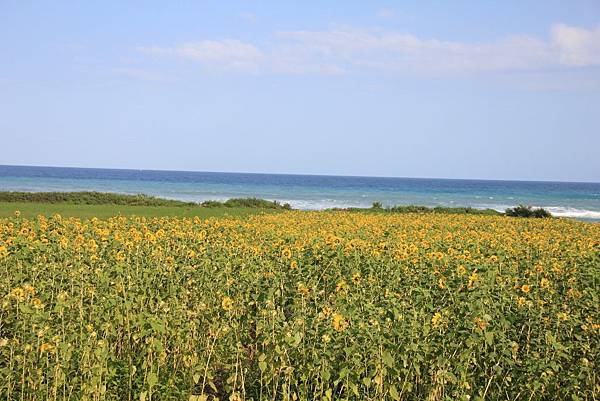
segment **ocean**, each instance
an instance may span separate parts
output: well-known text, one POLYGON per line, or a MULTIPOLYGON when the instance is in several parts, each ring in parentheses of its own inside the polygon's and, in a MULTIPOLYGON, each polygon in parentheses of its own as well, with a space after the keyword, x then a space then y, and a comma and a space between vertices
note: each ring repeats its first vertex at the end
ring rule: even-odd
POLYGON ((543 207, 556 216, 595 220, 600 220, 600 183, 546 182, 448 179, 401 178, 310 175, 235 173, 108 169, 18 166, 0 166, 0 191, 96 191, 129 194, 144 194, 187 201, 222 200, 237 197, 255 197, 289 203, 296 209, 322 209, 338 207, 370 207, 376 200, 384 205, 469 206, 476 208, 491 208, 501 211, 519 204, 543 207))

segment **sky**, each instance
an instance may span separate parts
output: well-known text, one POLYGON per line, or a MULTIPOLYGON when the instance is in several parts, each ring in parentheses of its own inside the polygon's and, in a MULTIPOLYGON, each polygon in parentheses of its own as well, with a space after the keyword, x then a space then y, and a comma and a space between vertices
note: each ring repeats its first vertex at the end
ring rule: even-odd
POLYGON ((0 0, 0 164, 238 172, 575 181, 600 181, 600 0, 440 1, 176 1, 111 1, 93 2, 0 0))

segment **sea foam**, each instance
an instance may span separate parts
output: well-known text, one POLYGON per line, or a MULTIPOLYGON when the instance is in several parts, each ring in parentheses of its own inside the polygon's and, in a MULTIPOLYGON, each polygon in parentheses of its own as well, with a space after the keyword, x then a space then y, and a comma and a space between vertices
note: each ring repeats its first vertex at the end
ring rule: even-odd
POLYGON ((559 217, 569 217, 583 219, 600 219, 600 211, 587 210, 567 207, 563 207, 550 206, 543 208, 547 210, 554 216, 559 217))

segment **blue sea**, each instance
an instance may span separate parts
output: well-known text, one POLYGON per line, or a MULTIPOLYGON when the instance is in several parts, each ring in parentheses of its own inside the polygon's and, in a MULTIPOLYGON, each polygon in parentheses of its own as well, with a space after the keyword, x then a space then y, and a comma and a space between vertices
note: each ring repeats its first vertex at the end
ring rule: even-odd
POLYGON ((469 206, 476 208, 490 208, 502 211, 506 208, 521 204, 543 207, 556 216, 596 220, 600 219, 600 183, 545 182, 404 178, 307 175, 231 173, 77 168, 18 166, 0 166, 0 191, 97 191, 130 194, 145 194, 186 201, 223 200, 236 197, 255 197, 289 203, 296 209, 321 209, 339 207, 370 207, 376 200, 384 205, 469 206))

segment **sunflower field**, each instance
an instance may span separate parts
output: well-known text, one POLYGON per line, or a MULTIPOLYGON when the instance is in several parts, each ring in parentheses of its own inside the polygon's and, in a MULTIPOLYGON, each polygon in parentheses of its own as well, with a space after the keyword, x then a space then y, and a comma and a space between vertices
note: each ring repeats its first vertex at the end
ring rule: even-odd
POLYGON ((522 219, 498 216, 291 211, 242 219, 226 218, 123 218, 81 220, 61 217, 26 219, 18 216, 0 220, 0 400, 187 400, 192 401, 237 400, 600 400, 600 225, 559 219, 522 219))

